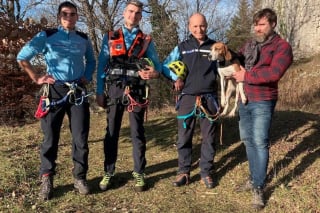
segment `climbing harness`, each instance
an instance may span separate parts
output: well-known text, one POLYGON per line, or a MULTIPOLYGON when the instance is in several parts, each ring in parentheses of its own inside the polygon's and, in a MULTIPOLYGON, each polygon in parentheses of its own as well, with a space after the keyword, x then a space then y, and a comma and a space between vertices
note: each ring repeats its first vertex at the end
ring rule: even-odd
MULTIPOLYGON (((73 104, 77 106, 81 105, 86 97, 93 95, 93 92, 86 94, 86 90, 78 85, 76 82, 70 82, 72 83, 66 82, 61 82, 63 84, 69 87, 69 90, 65 96, 61 99, 57 101, 52 101, 50 102, 50 106, 55 106, 60 105, 67 102, 71 104, 73 104), (78 95, 77 97, 77 95, 76 90, 80 90, 81 92, 80 98, 78 95)), ((57 81, 59 82, 61 81, 57 81)))
POLYGON ((219 118, 220 113, 220 109, 216 101, 213 98, 213 103, 217 110, 218 111, 214 114, 210 114, 207 109, 203 106, 202 101, 203 95, 199 96, 196 96, 196 99, 195 104, 193 109, 189 114, 183 115, 178 115, 177 118, 179 119, 183 119, 183 127, 186 128, 187 126, 186 121, 188 118, 195 117, 202 118, 206 118, 212 123, 218 120, 219 118))
POLYGON ((87 97, 92 95, 94 94, 93 92, 87 93, 85 89, 79 86, 78 83, 74 82, 68 82, 56 81, 56 83, 57 83, 68 86, 69 90, 66 95, 62 98, 56 101, 50 100, 48 96, 49 96, 49 84, 44 84, 42 88, 43 91, 41 96, 40 99, 38 107, 35 113, 35 117, 39 119, 43 117, 49 112, 50 108, 56 106, 61 105, 68 102, 68 103, 73 104, 77 106, 81 105, 87 97), (81 96, 77 95, 77 90, 81 90, 81 96))
MULTIPOLYGON (((191 117, 206 118, 211 122, 209 123, 217 122, 220 118, 221 109, 218 105, 213 96, 209 95, 206 95, 208 100, 209 96, 211 96, 212 99, 213 97, 213 103, 217 111, 215 114, 210 114, 207 109, 203 106, 202 101, 203 96, 196 96, 196 99, 195 104, 193 109, 189 114, 177 116, 178 119, 183 119, 183 127, 185 128, 187 127, 186 120, 191 117)), ((223 143, 223 123, 221 120, 220 125, 220 139, 219 137, 220 145, 224 144, 223 143)), ((179 107, 179 101, 178 101, 176 105, 176 109, 180 108, 179 107)), ((180 100, 183 95, 185 95, 186 94, 181 94, 179 98, 179 100, 180 100)))
POLYGON ((147 118, 147 108, 149 104, 149 85, 147 85, 146 80, 141 79, 138 71, 146 69, 146 66, 155 66, 150 58, 143 58, 146 54, 146 52, 152 39, 150 35, 144 34, 140 29, 135 36, 130 47, 126 47, 125 37, 121 27, 120 29, 108 32, 108 41, 110 56, 108 65, 104 71, 105 85, 106 105, 109 106, 117 104, 121 104, 126 107, 128 112, 133 112, 136 107, 145 108, 147 118), (123 90, 122 97, 117 94, 117 98, 109 97, 109 89, 114 86, 119 90, 123 90))

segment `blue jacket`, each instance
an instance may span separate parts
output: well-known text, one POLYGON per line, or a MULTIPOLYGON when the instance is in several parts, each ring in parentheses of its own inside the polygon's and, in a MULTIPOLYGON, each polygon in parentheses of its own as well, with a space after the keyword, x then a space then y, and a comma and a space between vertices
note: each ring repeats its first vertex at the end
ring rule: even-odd
MULTIPOLYGON (((110 51, 108 43, 109 38, 108 37, 108 33, 104 35, 100 52, 98 59, 97 80, 97 88, 96 92, 98 96, 99 95, 103 94, 104 90, 104 84, 106 75, 105 72, 108 68, 110 60, 110 51)), ((158 72, 162 72, 162 69, 155 46, 153 41, 151 41, 146 51, 145 56, 146 57, 152 60, 153 64, 154 64, 155 68, 158 72)), ((122 25, 122 31, 124 35, 124 38, 127 51, 128 50, 132 44, 139 30, 138 26, 134 28, 130 31, 122 25)))
POLYGON ((92 75, 96 66, 96 62, 91 42, 89 38, 75 31, 67 31, 60 26, 59 25, 58 31, 50 36, 47 36, 46 31, 41 31, 28 42, 20 51, 17 56, 17 61, 26 60, 30 61, 33 57, 39 54, 43 54, 47 65, 47 73, 53 76, 56 80, 65 81, 73 81, 85 77, 88 81, 92 81, 92 75))

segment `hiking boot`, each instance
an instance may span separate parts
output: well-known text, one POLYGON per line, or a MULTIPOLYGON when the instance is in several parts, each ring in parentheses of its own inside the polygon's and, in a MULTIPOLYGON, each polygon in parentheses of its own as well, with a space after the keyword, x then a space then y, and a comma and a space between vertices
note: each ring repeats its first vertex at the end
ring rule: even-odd
POLYGON ((111 184, 111 179, 113 175, 114 174, 109 173, 105 173, 105 174, 99 184, 99 188, 103 191, 105 191, 110 188, 111 184))
POLYGON ((264 208, 265 207, 263 189, 259 187, 257 188, 253 188, 253 194, 252 207, 257 210, 260 210, 264 208))
POLYGON ((251 191, 253 188, 253 182, 248 178, 245 182, 237 186, 235 190, 237 192, 242 192, 251 191))
POLYGON ((190 181, 190 175, 186 173, 180 173, 182 174, 178 174, 176 177, 176 179, 173 183, 173 186, 178 187, 185 185, 188 185, 190 181))
POLYGON ((77 191, 81 194, 85 195, 89 194, 90 190, 87 184, 87 181, 84 179, 74 179, 74 188, 78 190, 77 191))
POLYGON ((48 200, 52 198, 53 190, 53 176, 51 175, 42 175, 41 180, 41 184, 40 188, 39 197, 41 200, 48 200))
POLYGON ((135 179, 136 183, 135 186, 135 190, 140 192, 145 190, 145 185, 144 174, 140 174, 136 172, 133 172, 132 174, 135 179))
POLYGON ((209 175, 207 176, 206 177, 201 179, 201 182, 205 184, 206 188, 209 189, 213 188, 214 184, 213 183, 212 177, 209 175))

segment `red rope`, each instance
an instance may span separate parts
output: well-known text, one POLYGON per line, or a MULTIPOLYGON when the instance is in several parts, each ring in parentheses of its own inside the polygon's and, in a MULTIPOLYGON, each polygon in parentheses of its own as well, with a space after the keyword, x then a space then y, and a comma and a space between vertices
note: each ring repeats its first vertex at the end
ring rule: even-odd
POLYGON ((128 97, 129 99, 129 103, 127 107, 127 111, 129 112, 133 112, 135 106, 137 106, 141 108, 146 108, 146 116, 145 120, 147 121, 147 111, 149 103, 149 101, 147 98, 146 101, 144 103, 140 103, 134 100, 134 99, 130 94, 130 88, 128 87, 126 87, 124 93, 124 95, 128 97))
POLYGON ((130 101, 130 103, 127 107, 128 112, 132 112, 133 111, 135 106, 137 106, 143 108, 147 108, 149 104, 149 100, 147 98, 146 101, 143 103, 139 103, 133 99, 131 95, 130 94, 126 94, 130 101))

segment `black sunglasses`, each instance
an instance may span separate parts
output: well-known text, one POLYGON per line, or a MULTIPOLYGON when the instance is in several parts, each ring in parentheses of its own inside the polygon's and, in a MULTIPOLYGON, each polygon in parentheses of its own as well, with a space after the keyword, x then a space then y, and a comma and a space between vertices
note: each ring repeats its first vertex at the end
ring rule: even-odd
POLYGON ((70 13, 62 11, 60 14, 62 15, 60 16, 66 17, 71 16, 69 17, 74 17, 78 14, 74 12, 72 12, 70 13))

